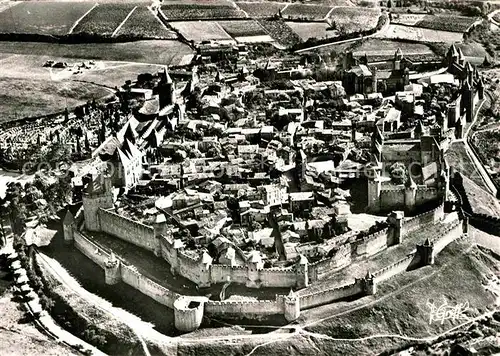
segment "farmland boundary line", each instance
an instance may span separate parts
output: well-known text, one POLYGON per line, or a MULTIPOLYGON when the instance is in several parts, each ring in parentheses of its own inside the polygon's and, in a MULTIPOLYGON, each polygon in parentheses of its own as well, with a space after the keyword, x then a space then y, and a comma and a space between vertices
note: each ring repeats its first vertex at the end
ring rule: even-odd
POLYGON ((330 16, 333 11, 337 6, 333 6, 323 19, 323 20, 327 20, 330 16))
POLYGON ((118 26, 112 34, 111 37, 115 37, 116 35, 120 30, 133 13, 137 8, 139 6, 135 6, 129 13, 125 18, 118 26))
POLYGON ((222 26, 218 21, 213 21, 217 26, 218 27, 225 33, 233 40, 236 41, 234 37, 229 34, 222 26))
POLYGON ((250 17, 246 11, 238 6, 234 1, 230 1, 234 6, 237 9, 243 12, 244 13, 246 18, 250 18, 250 17))
POLYGON ((287 9, 291 3, 286 3, 286 4, 281 10, 281 12, 285 11, 287 9))
POLYGON ((148 6, 148 9, 154 17, 161 25, 164 29, 170 32, 172 32, 172 30, 168 28, 158 16, 157 13, 154 12, 152 8, 148 6))
POLYGON ((92 10, 100 4, 96 3, 95 3, 93 7, 90 9, 82 16, 76 21, 70 29, 68 33, 68 34, 72 34, 74 30, 81 21, 92 11, 94 11, 92 10))

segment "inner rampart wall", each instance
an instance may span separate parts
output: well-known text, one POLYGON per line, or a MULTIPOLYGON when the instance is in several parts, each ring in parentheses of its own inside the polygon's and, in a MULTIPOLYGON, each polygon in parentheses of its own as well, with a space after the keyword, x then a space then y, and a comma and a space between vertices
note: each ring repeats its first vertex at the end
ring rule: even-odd
POLYGON ((355 242, 354 243, 355 247, 356 255, 360 256, 365 255, 370 256, 375 254, 387 248, 388 246, 388 235, 389 229, 387 228, 378 232, 363 238, 355 242))
POLYGON ((419 186, 416 191, 415 202, 416 206, 420 205, 436 200, 438 197, 439 191, 437 188, 429 187, 425 187, 419 186))
POLYGON ((309 273, 309 279, 313 281, 324 278, 326 276, 349 265, 351 263, 352 247, 351 243, 347 243, 340 246, 335 252, 331 258, 327 258, 316 262, 309 265, 308 271, 309 273))
POLYGON ((382 211, 393 210, 405 210, 405 190, 403 185, 403 188, 395 190, 393 189, 382 189, 380 193, 380 208, 382 211))
POLYGON ((157 242, 155 238, 154 229, 151 227, 127 218, 105 209, 99 209, 98 213, 101 225, 101 231, 124 240, 138 246, 150 251, 155 251, 157 242))

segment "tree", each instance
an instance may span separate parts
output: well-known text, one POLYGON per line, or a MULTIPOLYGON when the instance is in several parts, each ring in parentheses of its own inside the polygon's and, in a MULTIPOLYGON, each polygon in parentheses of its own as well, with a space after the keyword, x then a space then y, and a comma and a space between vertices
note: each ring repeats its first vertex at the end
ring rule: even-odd
POLYGON ((251 230, 253 231, 257 231, 262 229, 262 225, 258 222, 254 221, 251 224, 251 230))
POLYGON ((391 177, 391 180, 396 184, 405 184, 408 179, 408 173, 406 168, 404 164, 399 162, 395 162, 389 169, 389 173, 391 177))

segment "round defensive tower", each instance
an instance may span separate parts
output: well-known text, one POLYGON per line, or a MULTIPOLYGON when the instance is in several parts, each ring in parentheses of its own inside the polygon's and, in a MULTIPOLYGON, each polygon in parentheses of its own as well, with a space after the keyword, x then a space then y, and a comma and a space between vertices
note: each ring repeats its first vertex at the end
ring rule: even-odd
POLYGON ((187 296, 182 296, 174 302, 174 314, 175 326, 177 330, 184 332, 191 332, 197 330, 201 324, 203 318, 204 312, 204 304, 209 300, 205 297, 187 296))

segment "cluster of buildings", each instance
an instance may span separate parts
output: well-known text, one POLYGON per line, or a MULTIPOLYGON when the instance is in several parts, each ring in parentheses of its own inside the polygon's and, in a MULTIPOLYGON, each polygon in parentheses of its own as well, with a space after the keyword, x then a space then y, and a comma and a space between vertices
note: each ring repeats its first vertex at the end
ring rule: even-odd
POLYGON ((106 209, 150 226, 167 221, 163 234, 182 244, 185 253, 197 256, 202 252, 215 264, 245 266, 250 262, 269 267, 295 266, 300 259, 319 260, 336 247, 336 236, 356 235, 349 218, 358 213, 382 214, 394 210, 402 210, 413 215, 447 197, 450 171, 443 157, 451 141, 462 137, 466 123, 471 121, 475 106, 484 94, 482 80, 476 69, 463 60, 463 54, 453 46, 442 61, 440 74, 421 75, 414 81, 419 64, 406 59, 399 48, 385 68, 377 69, 372 63, 347 56, 344 68, 336 74, 341 80, 318 81, 310 78, 266 81, 262 73, 282 73, 299 67, 286 67, 282 62, 265 60, 252 72, 245 65, 231 73, 194 66, 190 71, 170 72, 167 67, 157 75, 155 89, 131 88, 128 92, 144 101, 142 108, 129 117, 120 130, 106 138, 94 152, 82 182, 86 187, 83 196, 85 209, 99 209, 101 201, 100 189, 107 184, 114 188, 113 195, 106 195, 106 209), (95 178, 105 174, 111 179, 105 183, 95 178))

